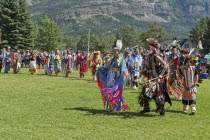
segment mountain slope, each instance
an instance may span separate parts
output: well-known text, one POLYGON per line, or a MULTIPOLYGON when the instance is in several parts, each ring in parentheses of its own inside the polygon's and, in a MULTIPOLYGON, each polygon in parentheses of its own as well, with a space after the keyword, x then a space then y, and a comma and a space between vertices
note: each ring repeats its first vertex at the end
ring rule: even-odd
POLYGON ((85 31, 79 27, 78 24, 82 24, 87 27, 91 29, 92 32, 96 33, 101 33, 118 28, 126 24, 134 25, 141 29, 145 29, 148 22, 155 21, 160 22, 172 33, 177 36, 187 36, 190 28, 191 28, 198 22, 200 18, 205 17, 210 15, 210 0, 197 0, 192 2, 192 0, 28 0, 31 5, 29 8, 31 11, 34 19, 38 20, 46 15, 55 20, 67 35, 70 34, 76 35, 80 34, 85 31))

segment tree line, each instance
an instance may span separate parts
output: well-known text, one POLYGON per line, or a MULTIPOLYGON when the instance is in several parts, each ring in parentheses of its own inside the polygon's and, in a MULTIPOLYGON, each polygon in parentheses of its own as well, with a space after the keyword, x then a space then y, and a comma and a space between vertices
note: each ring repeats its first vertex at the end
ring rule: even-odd
MULTIPOLYGON (((88 46, 88 31, 80 36, 67 36, 63 34, 57 23, 48 17, 43 18, 39 24, 32 20, 31 16, 28 10, 26 5, 25 0, 0 0, 0 18, 1 40, 1 48, 10 47, 14 49, 15 48, 26 50, 27 49, 38 49, 44 51, 51 51, 57 49, 64 49, 79 50, 86 51, 88 46)), ((123 48, 130 47, 137 45, 147 47, 146 38, 154 38, 159 36, 160 40, 161 41, 165 39, 172 38, 171 34, 170 34, 162 24, 156 22, 152 22, 147 25, 147 30, 143 31, 139 31, 136 26, 126 25, 118 29, 97 35, 91 33, 89 43, 90 41, 90 51, 99 50, 102 52, 111 51, 117 39, 123 39, 123 48)), ((195 45, 200 39, 203 43, 204 50, 209 52, 210 50, 208 46, 210 45, 210 18, 201 19, 197 26, 190 30, 190 37, 195 45)))

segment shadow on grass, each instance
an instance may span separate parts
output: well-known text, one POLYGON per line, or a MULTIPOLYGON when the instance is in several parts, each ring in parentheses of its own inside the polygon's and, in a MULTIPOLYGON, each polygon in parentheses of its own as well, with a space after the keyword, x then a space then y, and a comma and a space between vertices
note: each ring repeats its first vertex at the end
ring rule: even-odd
POLYGON ((140 93, 140 91, 135 91, 137 92, 129 92, 132 93, 140 93))
POLYGON ((87 82, 90 83, 96 83, 97 85, 97 81, 96 81, 92 79, 87 79, 87 82))
POLYGON ((58 76, 54 75, 50 75, 40 74, 35 74, 33 75, 43 76, 56 77, 60 78, 64 78, 68 79, 68 78, 72 80, 86 80, 84 79, 79 77, 75 77, 74 75, 74 77, 72 76, 71 78, 70 74, 67 78, 66 76, 62 74, 58 76))
POLYGON ((102 115, 109 115, 118 116, 122 116, 123 118, 123 119, 135 117, 135 116, 138 117, 154 117, 158 115, 150 114, 141 114, 138 112, 128 112, 130 111, 124 112, 116 112, 112 111, 114 112, 109 112, 105 110, 101 110, 90 108, 83 107, 79 107, 77 108, 64 108, 64 110, 72 110, 83 111, 89 113, 91 113, 91 115, 101 114, 102 115))
POLYGON ((69 76, 70 79, 68 80, 88 80, 83 78, 77 78, 79 77, 75 78, 70 78, 69 76))
POLYGON ((166 110, 166 112, 175 113, 179 113, 186 114, 182 112, 183 111, 171 110, 166 110))
POLYGON ((178 100, 173 98, 171 98, 171 100, 179 102, 182 102, 182 100, 178 100))
POLYGON ((71 78, 82 79, 78 76, 79 77, 71 77, 70 75, 67 77, 65 78, 68 78, 73 79, 71 78))

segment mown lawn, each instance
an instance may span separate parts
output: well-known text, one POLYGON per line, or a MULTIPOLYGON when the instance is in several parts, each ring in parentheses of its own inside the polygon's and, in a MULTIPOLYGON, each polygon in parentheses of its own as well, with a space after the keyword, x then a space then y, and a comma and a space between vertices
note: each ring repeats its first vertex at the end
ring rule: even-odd
MULTIPOLYGON (((167 110, 165 117, 159 117, 156 113, 152 112, 142 115, 138 114, 141 109, 137 102, 139 91, 135 91, 128 88, 124 89, 124 95, 126 103, 131 107, 130 111, 122 112, 106 112, 103 107, 101 95, 96 83, 90 79, 92 79, 90 71, 85 79, 79 78, 78 71, 74 71, 74 73, 67 78, 62 75, 59 77, 53 76, 45 76, 43 70, 39 70, 37 74, 33 75, 29 74, 28 69, 22 69, 20 74, 16 75, 11 73, 7 74, 0 73, 0 86, 1 90, 0 95, 0 139, 12 139, 16 140, 35 139, 47 139, 51 140, 70 139, 105 139, 103 140, 111 139, 115 140, 122 139, 130 140, 131 139, 141 139, 145 140, 149 139, 166 140, 190 139, 201 140, 205 140, 210 139, 210 79, 204 80, 203 84, 198 88, 197 99, 197 113, 193 116, 181 113, 182 109, 181 101, 172 100, 173 102, 173 106, 167 110)), ((151 102, 152 109, 155 109, 155 103, 151 102)), ((170 107, 167 103, 165 107, 170 107)))

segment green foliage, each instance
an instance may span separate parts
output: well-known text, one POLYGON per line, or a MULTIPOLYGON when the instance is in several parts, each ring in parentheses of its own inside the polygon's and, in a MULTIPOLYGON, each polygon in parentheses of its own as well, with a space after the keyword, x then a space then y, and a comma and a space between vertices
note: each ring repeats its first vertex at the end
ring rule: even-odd
POLYGON ((197 46, 197 45, 200 39, 202 41, 203 49, 204 47, 203 53, 208 54, 210 51, 210 46, 209 48, 210 44, 210 18, 202 18, 199 22, 195 27, 191 29, 190 33, 190 37, 194 45, 197 46))
MULTIPOLYGON (((120 9, 119 12, 111 12, 122 6, 115 1, 107 1, 101 0, 97 2, 96 1, 80 0, 49 0, 45 2, 43 1, 30 7, 31 11, 35 14, 32 18, 39 22, 42 17, 43 19, 43 15, 47 15, 52 18, 55 18, 56 23, 60 26, 65 35, 81 36, 86 31, 78 27, 77 20, 85 26, 90 28, 92 33, 96 35, 100 35, 102 33, 115 29, 119 29, 126 25, 136 26, 138 31, 146 31, 146 26, 150 23, 140 20, 147 15, 147 9, 144 14, 143 12, 137 13, 129 13, 128 15, 126 11, 131 9, 120 9), (72 15, 69 15, 69 11, 73 10, 78 11, 84 16, 78 16, 72 17, 72 15), (92 15, 88 15, 88 10, 93 10, 96 6, 99 12, 98 16, 94 14, 92 15), (106 9, 103 7, 107 7, 111 10, 106 13, 106 9), (84 13, 80 12, 84 10, 84 13), (100 13, 100 8, 101 9, 101 15, 100 13)), ((147 0, 143 0, 147 2, 151 2, 155 1, 155 4, 159 5, 159 3, 165 3, 161 10, 165 11, 169 5, 171 9, 170 12, 162 12, 158 11, 155 15, 160 17, 169 21, 170 22, 162 23, 167 30, 170 31, 173 36, 178 36, 181 38, 185 38, 189 35, 189 31, 197 22, 198 18, 202 17, 199 15, 195 15, 189 11, 190 7, 195 4, 200 5, 200 1, 186 0, 153 0, 151 1, 147 0)), ((129 4, 132 8, 132 4, 136 5, 142 3, 134 0, 121 0, 122 5, 129 4)), ((142 5, 142 9, 146 5, 142 5)))
POLYGON ((148 26, 147 31, 145 32, 141 32, 139 36, 139 40, 141 45, 146 47, 148 46, 148 42, 145 40, 149 38, 154 38, 159 37, 159 42, 160 42, 165 39, 171 38, 171 36, 164 26, 162 24, 155 22, 151 22, 153 23, 149 23, 148 26))
POLYGON ((154 38, 160 36, 160 41, 162 41, 167 38, 170 38, 170 36, 165 27, 161 24, 157 22, 152 22, 154 23, 149 23, 148 28, 148 32, 147 30, 148 35, 150 38, 154 38))
POLYGON ((101 51, 101 53, 104 53, 108 51, 112 51, 113 49, 112 45, 114 40, 114 36, 113 35, 109 35, 101 36, 101 37, 96 35, 92 35, 90 41, 91 46, 90 44, 91 51, 92 50, 98 51, 97 50, 101 51))
POLYGON ((137 32, 138 34, 136 26, 125 25, 122 29, 121 31, 123 43, 123 48, 132 47, 138 42, 137 36, 138 38, 137 32))
POLYGON ((148 38, 155 38, 161 35, 160 40, 161 41, 165 39, 170 38, 171 36, 167 31, 165 27, 162 24, 154 22, 148 25, 147 31, 142 32, 138 31, 136 26, 134 26, 126 25, 121 28, 117 34, 114 40, 113 47, 115 46, 116 42, 118 39, 122 39, 123 43, 123 49, 127 48, 128 47, 133 47, 135 45, 139 45, 145 47, 149 46, 148 45, 148 42, 145 40, 148 38))
POLYGON ((65 45, 65 49, 70 50, 77 50, 77 42, 72 38, 74 37, 69 36, 71 37, 65 37, 63 41, 64 41, 65 45))
POLYGON ((19 0, 19 28, 20 28, 22 29, 19 32, 19 34, 23 35, 22 36, 21 40, 20 41, 21 45, 18 47, 24 49, 35 47, 32 45, 34 45, 33 38, 34 40, 33 35, 33 27, 32 23, 33 24, 30 16, 26 5, 25 0, 19 0))
MULTIPOLYGON (((94 34, 92 34, 90 38, 90 46, 89 50, 90 52, 97 51, 101 51, 101 53, 103 53, 107 51, 112 51, 113 47, 112 46, 113 40, 114 42, 114 37, 112 35, 98 36, 94 34)), ((88 37, 87 35, 82 35, 79 40, 77 44, 77 48, 78 50, 87 51, 88 37)))
POLYGON ((32 29, 32 24, 26 5, 25 0, 18 0, 20 1, 12 0, 1 0, 0 3, 0 26, 2 33, 2 38, 3 44, 2 42, 3 47, 7 47, 23 49, 31 48, 33 46, 32 29))
POLYGON ((92 34, 90 38, 90 51, 92 51, 96 50, 94 51, 98 50, 102 51, 103 50, 103 46, 101 45, 101 41, 99 37, 96 35, 92 34))
POLYGON ((105 52, 109 51, 110 53, 113 49, 113 41, 114 43, 114 40, 116 45, 116 41, 114 35, 106 35, 104 36, 103 36, 100 38, 101 42, 101 49, 100 50, 102 53, 105 52))
POLYGON ((83 51, 87 51, 88 47, 88 36, 86 35, 82 35, 79 40, 77 44, 77 49, 83 51))
MULTIPOLYGON (((137 98, 139 94, 139 90, 134 91, 127 87, 125 89, 123 93, 126 102, 130 107, 130 111, 124 112, 108 112, 104 110, 100 92, 98 88, 97 83, 93 81, 90 71, 87 74, 85 79, 79 78, 79 72, 75 70, 68 78, 63 76, 57 77, 53 74, 52 76, 45 76, 43 70, 38 70, 38 73, 33 75, 29 74, 28 69, 21 69, 20 74, 0 74, 1 78, 0 82, 1 88, 0 97, 1 95, 0 110, 1 117, 0 122, 0 139, 4 140, 7 139, 23 140, 30 139, 53 139, 57 140, 68 139, 102 139, 106 140, 110 138, 116 140, 120 139, 133 140, 139 139, 148 140, 146 139, 155 140, 205 140, 210 139, 209 130, 210 132, 210 112, 209 108, 210 104, 209 87, 210 83, 209 79, 204 80, 198 89, 197 98, 197 113, 193 116, 181 113, 182 109, 182 102, 180 101, 173 100, 173 96, 171 96, 173 104, 171 108, 167 109, 165 117, 158 117, 156 113, 152 112, 144 114, 139 114, 139 111, 143 109, 137 102, 137 98)), ((151 101, 151 110, 155 109, 155 105, 154 101, 151 101)), ((169 104, 166 104, 166 108, 168 108, 169 104)))
POLYGON ((35 22, 32 23, 33 32, 32 32, 33 46, 32 44, 33 48, 31 49, 39 48, 38 34, 39 32, 39 25, 35 22))
POLYGON ((14 0, 6 0, 4 1, 0 1, 1 10, 0 11, 0 27, 2 30, 2 43, 3 47, 9 47, 9 46, 13 48, 19 45, 19 40, 20 36, 18 28, 18 21, 16 21, 16 20, 18 16, 18 7, 14 0))
POLYGON ((57 24, 54 21, 50 20, 46 15, 45 19, 43 19, 40 26, 39 25, 38 37, 37 42, 38 40, 38 45, 39 49, 41 49, 43 51, 51 51, 57 49, 61 49, 62 47, 62 38, 61 31, 57 24))

